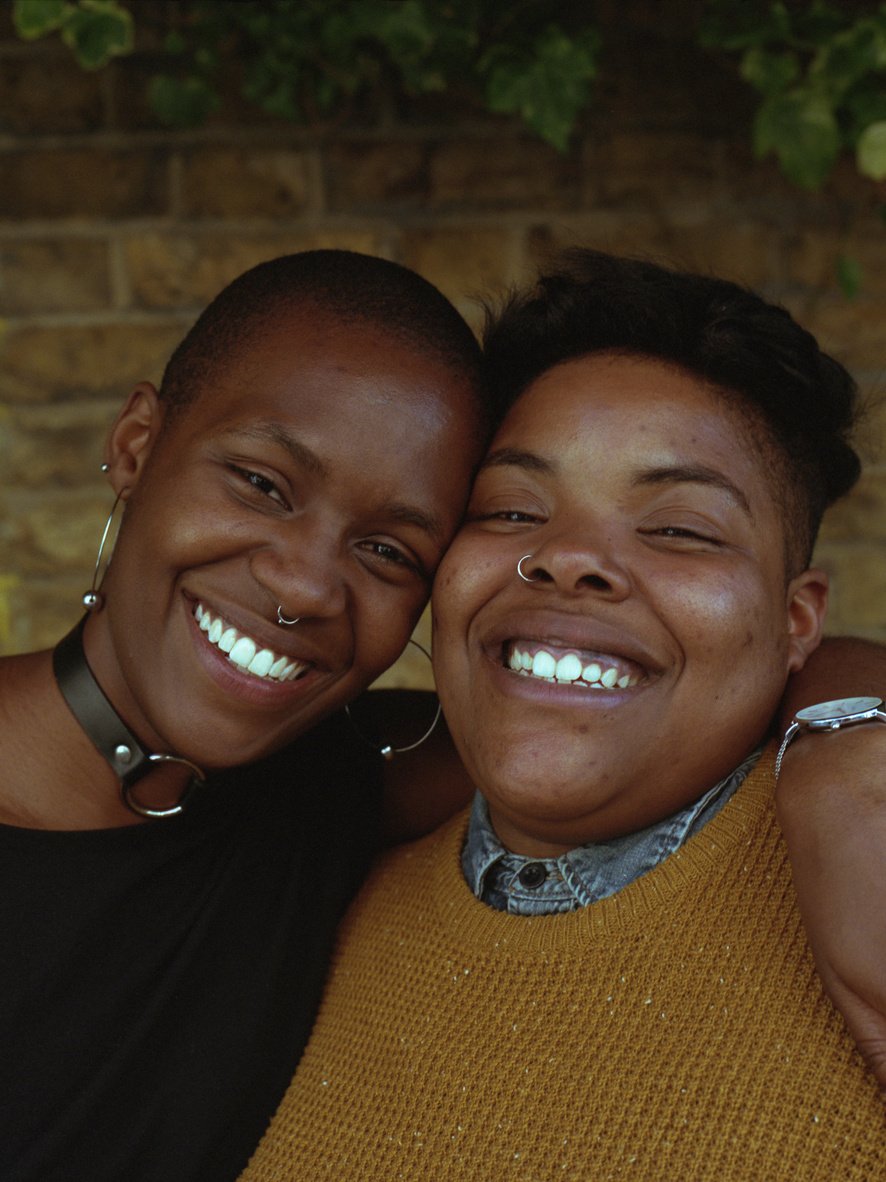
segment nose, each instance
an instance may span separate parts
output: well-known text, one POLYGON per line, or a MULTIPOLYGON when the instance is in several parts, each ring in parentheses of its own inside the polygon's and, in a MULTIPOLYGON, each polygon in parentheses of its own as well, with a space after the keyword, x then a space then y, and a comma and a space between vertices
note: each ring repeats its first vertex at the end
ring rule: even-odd
POLYGON ((563 593, 572 595, 590 592, 615 600, 625 599, 630 593, 631 583, 628 571, 615 556, 611 538, 594 538, 582 532, 574 534, 559 534, 545 539, 520 565, 524 578, 542 588, 555 589, 563 593))
POLYGON ((306 521, 290 522, 275 536, 253 552, 250 565, 253 575, 265 590, 274 609, 280 604, 286 616, 303 619, 335 617, 344 610, 347 602, 346 555, 343 542, 337 537, 306 521))

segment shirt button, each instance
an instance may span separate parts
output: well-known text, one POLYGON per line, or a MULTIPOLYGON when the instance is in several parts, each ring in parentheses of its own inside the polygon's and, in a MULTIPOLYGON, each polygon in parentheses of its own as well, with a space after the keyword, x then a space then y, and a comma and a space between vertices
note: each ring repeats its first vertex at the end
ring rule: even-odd
POLYGON ((528 889, 533 889, 542 885, 547 877, 547 871, 543 863, 533 862, 524 866, 518 873, 518 878, 522 886, 528 889))

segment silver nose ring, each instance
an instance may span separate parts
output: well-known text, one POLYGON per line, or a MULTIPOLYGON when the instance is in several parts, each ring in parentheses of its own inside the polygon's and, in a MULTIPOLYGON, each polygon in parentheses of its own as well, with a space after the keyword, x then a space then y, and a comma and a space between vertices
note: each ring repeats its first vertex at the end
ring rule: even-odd
POLYGON ((301 617, 297 617, 293 619, 286 618, 283 614, 282 605, 278 605, 277 612, 277 623, 282 626, 291 626, 297 624, 301 617))
POLYGON ((527 559, 531 558, 532 554, 526 554, 517 562, 517 572, 519 577, 525 582, 530 583, 538 581, 538 578, 531 578, 525 575, 522 570, 522 563, 527 559))

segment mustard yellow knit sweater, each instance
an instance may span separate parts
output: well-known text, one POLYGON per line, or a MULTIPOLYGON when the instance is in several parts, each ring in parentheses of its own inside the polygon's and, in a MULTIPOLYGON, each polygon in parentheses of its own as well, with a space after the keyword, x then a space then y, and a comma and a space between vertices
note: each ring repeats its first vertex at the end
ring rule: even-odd
POLYGON ((772 804, 771 751, 720 814, 676 854, 614 897, 571 914, 532 918, 497 913, 472 897, 458 866, 466 815, 420 842, 393 852, 379 864, 345 921, 325 1000, 304 1059, 244 1178, 250 1182, 396 1180, 506 1182, 600 1182, 610 1178, 645 1182, 882 1182, 886 1177, 886 1125, 876 1086, 861 1064, 840 1019, 822 994, 803 936, 772 804))

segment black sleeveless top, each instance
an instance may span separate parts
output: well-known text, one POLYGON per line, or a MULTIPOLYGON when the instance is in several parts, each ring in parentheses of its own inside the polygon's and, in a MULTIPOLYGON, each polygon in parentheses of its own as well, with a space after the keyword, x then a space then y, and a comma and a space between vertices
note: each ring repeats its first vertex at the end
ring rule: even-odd
POLYGON ((244 1167, 291 1078, 316 1012, 336 924, 376 850, 381 775, 377 758, 338 716, 268 761, 223 774, 200 790, 182 816, 113 830, 51 833, 0 826, 0 1179, 4 1182, 227 1182, 244 1167))

